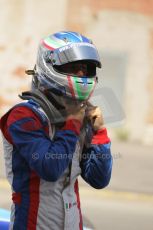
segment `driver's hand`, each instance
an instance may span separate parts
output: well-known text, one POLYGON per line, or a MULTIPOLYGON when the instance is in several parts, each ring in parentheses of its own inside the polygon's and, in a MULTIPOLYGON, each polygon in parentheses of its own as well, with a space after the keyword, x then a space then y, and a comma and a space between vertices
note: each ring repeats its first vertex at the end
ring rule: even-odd
POLYGON ((104 128, 104 121, 101 110, 100 109, 98 106, 94 106, 89 102, 88 102, 86 111, 86 115, 87 119, 89 119, 91 123, 93 129, 96 131, 104 128))

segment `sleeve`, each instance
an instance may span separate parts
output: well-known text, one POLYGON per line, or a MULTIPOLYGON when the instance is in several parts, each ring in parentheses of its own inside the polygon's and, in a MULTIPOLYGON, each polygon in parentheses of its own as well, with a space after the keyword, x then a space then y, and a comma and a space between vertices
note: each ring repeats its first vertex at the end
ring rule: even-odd
POLYGON ((88 148, 84 148, 82 155, 81 166, 82 173, 81 174, 82 178, 89 184, 93 187, 97 189, 101 189, 107 186, 109 183, 111 177, 112 165, 112 158, 110 148, 110 144, 111 146, 110 140, 107 135, 107 131, 106 129, 102 129, 102 130, 97 131, 97 133, 93 136, 91 146, 88 148))
MULTIPOLYGON (((23 107, 18 107, 13 109, 10 114, 7 120, 7 128, 8 138, 13 145, 17 152, 22 155, 22 156, 26 161, 31 169, 35 171, 42 179, 49 181, 56 181, 61 176, 64 171, 68 166, 72 159, 75 148, 78 139, 79 127, 76 131, 74 123, 76 122, 68 120, 62 130, 56 131, 55 136, 53 142, 46 133, 42 123, 39 117, 34 112, 29 109, 31 108, 23 107)), ((81 126, 78 122, 77 127, 81 126)))

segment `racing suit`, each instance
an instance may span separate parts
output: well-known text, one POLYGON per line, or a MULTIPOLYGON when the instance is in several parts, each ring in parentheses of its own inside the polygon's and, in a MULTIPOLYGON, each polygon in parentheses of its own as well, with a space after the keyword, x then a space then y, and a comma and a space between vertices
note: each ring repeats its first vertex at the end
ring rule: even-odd
MULTIPOLYGON (((84 180, 93 187, 97 189, 101 189, 108 185, 111 176, 112 164, 112 159, 110 151, 110 139, 108 138, 106 129, 100 130, 95 133, 89 146, 84 146, 85 137, 81 128, 80 122, 76 120, 67 120, 61 129, 57 129, 51 124, 42 108, 36 102, 29 100, 28 102, 24 102, 17 105, 10 110, 2 117, 0 122, 3 139, 4 153, 7 177, 12 189, 12 198, 13 202, 11 210, 11 217, 10 230, 82 230, 83 228, 77 176, 81 175, 84 180)), ((88 133, 87 128, 84 133, 88 133)))

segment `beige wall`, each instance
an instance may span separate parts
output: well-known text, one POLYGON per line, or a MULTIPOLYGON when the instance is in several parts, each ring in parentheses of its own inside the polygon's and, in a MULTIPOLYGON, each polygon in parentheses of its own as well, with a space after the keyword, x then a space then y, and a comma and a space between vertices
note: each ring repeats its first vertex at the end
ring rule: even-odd
POLYGON ((110 53, 124 53, 128 55, 128 59, 125 85, 124 102, 123 107, 125 111, 126 115, 125 125, 130 134, 130 138, 134 140, 140 140, 144 134, 146 125, 146 120, 147 114, 149 107, 148 95, 147 90, 147 80, 149 76, 151 70, 151 66, 149 52, 149 33, 151 25, 149 20, 145 17, 139 14, 135 14, 124 11, 125 12, 106 10, 99 13, 97 21, 93 23, 88 28, 87 32, 93 39, 99 48, 110 53))
MULTIPOLYGON (((28 88, 30 81, 30 77, 26 76, 24 72, 26 68, 33 68, 35 61, 37 48, 40 38, 48 34, 61 30, 65 29, 65 17, 67 4, 67 0, 44 0, 46 1, 38 0, 0 0, 0 69, 1 73, 0 78, 1 83, 0 84, 1 88, 0 93, 0 115, 1 115, 18 100, 18 93, 28 88)), ((3 157, 1 143, 1 137, 0 140, 0 176, 5 176, 3 157)))
MULTIPOLYGON (((153 115, 152 110, 153 96, 152 89, 153 63, 152 55, 153 53, 152 39, 153 23, 153 0, 148 1, 144 0, 141 1, 137 0, 115 0, 117 1, 109 0, 100 1, 98 0, 87 0, 83 1, 79 0, 77 5, 75 0, 69 0, 69 9, 71 9, 67 20, 67 24, 70 29, 75 28, 79 31, 88 34, 101 50, 108 53, 126 53, 128 58, 126 72, 126 77, 124 89, 125 89, 123 106, 126 114, 126 118, 122 127, 128 134, 130 140, 140 141, 146 144, 153 144, 153 115), (68 19, 72 18, 72 20, 68 19)), ((112 129, 112 133, 117 130, 112 129)))
POLYGON ((67 0, 47 0, 43 1, 39 0, 0 0, 0 19, 1 23, 0 30, 0 49, 1 71, 1 80, 0 103, 0 115, 13 103, 18 100, 17 93, 22 91, 26 89, 30 83, 30 77, 25 76, 24 72, 25 68, 33 68, 35 63, 37 47, 40 39, 44 36, 51 33, 61 30, 65 29, 65 22, 66 14, 67 0))

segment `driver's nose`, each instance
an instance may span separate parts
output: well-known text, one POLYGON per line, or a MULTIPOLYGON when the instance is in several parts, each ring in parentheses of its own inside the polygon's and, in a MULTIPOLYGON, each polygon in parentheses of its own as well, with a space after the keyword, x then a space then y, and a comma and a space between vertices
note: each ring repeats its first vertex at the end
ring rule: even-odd
POLYGON ((78 70, 76 74, 77 74, 78 77, 82 77, 86 75, 86 72, 82 70, 78 70))

